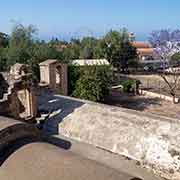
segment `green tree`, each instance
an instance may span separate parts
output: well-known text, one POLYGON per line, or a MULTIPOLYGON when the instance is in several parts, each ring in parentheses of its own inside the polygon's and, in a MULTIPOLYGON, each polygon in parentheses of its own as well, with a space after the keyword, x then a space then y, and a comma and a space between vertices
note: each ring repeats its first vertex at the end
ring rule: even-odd
POLYGON ((49 43, 44 42, 46 41, 41 41, 35 40, 34 36, 36 35, 37 31, 37 30, 34 26, 30 25, 26 27, 21 24, 16 24, 13 29, 10 38, 9 45, 6 49, 3 58, 2 62, 4 63, 4 56, 6 60, 6 66, 9 67, 14 64, 18 62, 18 63, 29 64, 33 73, 33 75, 34 79, 38 80, 39 78, 39 68, 38 64, 43 61, 49 59, 57 59, 61 60, 63 59, 62 52, 57 51, 56 48, 49 43))
POLYGON ((80 55, 80 59, 93 59, 93 49, 90 47, 85 47, 81 50, 80 55))
POLYGON ((7 34, 0 32, 0 48, 4 48, 8 46, 9 42, 9 36, 7 34))
POLYGON ((98 42, 96 47, 95 50, 95 56, 99 58, 105 58, 109 60, 111 64, 119 70, 126 71, 128 68, 128 61, 137 58, 137 55, 136 48, 133 47, 131 43, 131 38, 130 40, 129 34, 126 29, 124 29, 120 31, 112 31, 112 30, 105 35, 105 37, 98 42))
POLYGON ((172 57, 171 55, 170 64, 173 66, 180 66, 180 53, 175 53, 172 57))
POLYGON ((105 39, 99 39, 95 47, 94 48, 93 57, 96 59, 109 58, 107 55, 107 45, 104 40, 105 39))
POLYGON ((5 57, 6 51, 6 49, 4 48, 0 48, 0 72, 7 70, 7 62, 5 57))
POLYGON ((70 60, 79 59, 80 55, 80 48, 81 50, 80 44, 81 44, 79 39, 71 39, 70 44, 69 42, 68 47, 64 49, 63 53, 63 57, 66 62, 69 62, 70 60))
POLYGON ((82 59, 93 59, 94 51, 95 47, 97 43, 97 39, 96 39, 92 37, 84 37, 81 42, 81 46, 80 57, 82 59))
POLYGON ((10 39, 9 44, 6 55, 7 61, 7 65, 10 66, 17 62, 19 63, 23 63, 28 64, 30 59, 31 59, 30 49, 32 48, 34 42, 33 37, 36 32, 37 31, 35 27, 31 25, 26 27, 21 24, 16 24, 13 28, 10 39))
POLYGON ((7 63, 5 55, 6 55, 6 50, 9 44, 9 36, 7 34, 0 32, 0 71, 5 71, 7 67, 7 63))

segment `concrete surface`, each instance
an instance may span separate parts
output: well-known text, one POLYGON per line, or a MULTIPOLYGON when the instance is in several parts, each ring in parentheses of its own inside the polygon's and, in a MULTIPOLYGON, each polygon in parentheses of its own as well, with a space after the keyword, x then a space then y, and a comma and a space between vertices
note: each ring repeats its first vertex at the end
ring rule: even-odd
POLYGON ((117 171, 102 165, 94 161, 83 158, 70 152, 68 152, 57 147, 49 144, 41 143, 34 143, 26 145, 17 151, 11 156, 9 158, 2 166, 0 170, 0 179, 7 180, 33 180, 31 179, 38 180, 131 180, 133 177, 123 173, 117 171))
POLYGON ((50 136, 44 137, 46 141, 57 146, 61 148, 63 148, 79 156, 95 161, 108 167, 112 169, 114 169, 122 173, 128 174, 134 177, 139 178, 145 180, 161 180, 163 179, 153 174, 152 171, 141 167, 139 163, 123 156, 118 155, 105 150, 86 143, 81 142, 65 137, 61 135, 53 135, 55 136, 50 136))
POLYGON ((0 131, 1 131, 7 128, 15 125, 23 124, 25 124, 19 121, 17 121, 13 119, 0 116, 0 131))
POLYGON ((35 126, 23 123, 19 121, 14 120, 10 118, 0 117, 0 166, 9 155, 10 154, 14 152, 13 148, 18 148, 18 146, 22 146, 21 145, 20 141, 22 140, 24 142, 26 138, 26 142, 37 140, 41 139, 40 138, 40 133, 36 128, 35 126))
POLYGON ((148 114, 126 109, 110 106, 90 102, 62 96, 57 96, 50 94, 45 94, 41 96, 39 103, 39 108, 51 112, 50 117, 46 123, 45 131, 54 134, 61 134, 67 137, 96 146, 103 149, 119 154, 138 161, 144 167, 152 169, 156 173, 164 177, 171 179, 180 179, 180 130, 180 123, 178 119, 174 119, 148 114))

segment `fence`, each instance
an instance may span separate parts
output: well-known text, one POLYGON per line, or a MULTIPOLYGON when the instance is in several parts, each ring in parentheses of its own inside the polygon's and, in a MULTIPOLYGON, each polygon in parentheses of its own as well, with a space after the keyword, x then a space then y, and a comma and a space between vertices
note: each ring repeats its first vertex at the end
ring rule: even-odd
POLYGON ((141 83, 140 88, 141 89, 146 90, 158 93, 169 94, 168 91, 169 87, 166 85, 168 84, 166 84, 160 80, 157 80, 148 79, 144 80, 141 80, 142 85, 141 83))
POLYGON ((175 101, 175 102, 179 102, 180 93, 180 89, 177 90, 177 94, 175 95, 178 97, 173 100, 173 98, 170 94, 169 88, 167 84, 164 82, 160 80, 144 79, 146 80, 141 80, 142 85, 141 83, 139 90, 140 88, 139 92, 140 94, 145 95, 152 97, 161 99, 172 102, 175 101))

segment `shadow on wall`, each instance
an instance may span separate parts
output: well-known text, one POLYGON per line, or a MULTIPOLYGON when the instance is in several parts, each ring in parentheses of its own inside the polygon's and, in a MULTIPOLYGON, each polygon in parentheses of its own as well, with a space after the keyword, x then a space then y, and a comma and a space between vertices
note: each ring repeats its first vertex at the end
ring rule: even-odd
POLYGON ((26 108, 25 107, 22 103, 18 97, 16 93, 13 93, 7 101, 1 102, 0 107, 0 116, 10 117, 13 118, 21 120, 20 114, 25 112, 26 108))
POLYGON ((7 93, 9 85, 8 84, 1 73, 0 74, 0 99, 2 99, 5 92, 6 93, 7 93))
POLYGON ((58 129, 59 124, 63 121, 63 119, 73 112, 78 108, 85 104, 84 103, 70 98, 68 96, 67 98, 59 95, 54 95, 52 91, 51 93, 48 89, 48 92, 43 90, 45 92, 41 92, 38 98, 38 110, 41 115, 46 114, 47 116, 44 126, 44 131, 48 134, 52 135, 59 134, 59 127, 58 129))
POLYGON ((69 150, 70 149, 72 145, 71 142, 60 138, 59 137, 57 138, 54 136, 47 136, 43 137, 43 139, 44 141, 54 145, 60 148, 65 150, 69 150))

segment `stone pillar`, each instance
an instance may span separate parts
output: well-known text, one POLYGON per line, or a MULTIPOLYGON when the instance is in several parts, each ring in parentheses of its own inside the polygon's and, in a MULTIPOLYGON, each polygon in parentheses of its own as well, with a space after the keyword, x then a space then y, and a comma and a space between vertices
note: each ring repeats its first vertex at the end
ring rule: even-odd
POLYGON ((49 66, 45 65, 40 65, 40 82, 46 84, 50 84, 50 78, 49 80, 50 76, 50 71, 49 66))
POLYGON ((56 68, 57 60, 48 60, 46 61, 45 61, 39 64, 40 68, 40 83, 48 86, 53 89, 55 89, 56 85, 56 68))
POLYGON ((22 81, 21 83, 16 84, 16 88, 13 89, 9 99, 8 101, 8 105, 10 113, 9 114, 16 119, 26 120, 30 120, 36 117, 37 113, 37 101, 34 89, 34 88, 30 86, 32 85, 22 84, 26 82, 22 81))

